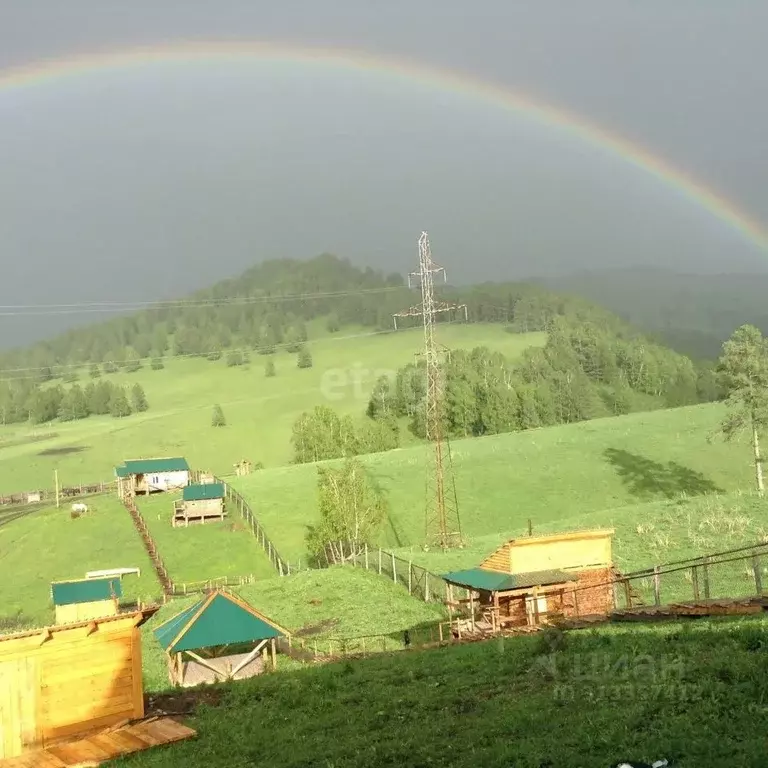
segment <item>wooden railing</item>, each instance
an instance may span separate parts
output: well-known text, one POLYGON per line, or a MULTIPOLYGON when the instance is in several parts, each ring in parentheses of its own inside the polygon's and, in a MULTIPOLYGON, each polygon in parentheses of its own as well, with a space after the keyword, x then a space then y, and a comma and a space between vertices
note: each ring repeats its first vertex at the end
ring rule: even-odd
POLYGON ((121 501, 128 511, 141 537, 157 575, 158 579, 163 590, 164 595, 168 596, 175 594, 175 587, 166 567, 163 562, 156 545, 140 512, 133 499, 129 497, 123 497, 121 501))

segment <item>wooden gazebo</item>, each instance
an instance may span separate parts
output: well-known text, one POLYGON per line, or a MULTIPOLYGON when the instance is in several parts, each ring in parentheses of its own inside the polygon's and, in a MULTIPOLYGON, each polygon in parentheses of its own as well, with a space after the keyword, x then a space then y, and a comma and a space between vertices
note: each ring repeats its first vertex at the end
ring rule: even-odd
POLYGON ((276 667, 276 646, 278 637, 288 637, 290 633, 227 590, 218 589, 211 592, 202 599, 156 628, 154 634, 167 656, 170 680, 175 685, 187 687, 220 681, 245 679, 261 673, 264 669, 268 648, 270 653, 272 669, 276 667))

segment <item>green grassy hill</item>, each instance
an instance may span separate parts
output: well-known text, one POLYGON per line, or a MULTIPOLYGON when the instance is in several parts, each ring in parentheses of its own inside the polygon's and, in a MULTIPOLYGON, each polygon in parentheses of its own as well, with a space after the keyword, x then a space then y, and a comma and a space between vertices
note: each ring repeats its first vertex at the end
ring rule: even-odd
POLYGON ((440 766, 444 768, 559 768, 608 766, 623 760, 651 762, 665 757, 672 768, 756 768, 765 764, 764 716, 768 669, 764 620, 729 620, 647 627, 608 627, 560 636, 548 634, 382 656, 263 676, 224 687, 221 706, 202 708, 191 722, 199 737, 168 748, 152 749, 114 763, 137 768, 238 768, 255 765, 283 768, 386 766, 440 766))
MULTIPOLYGON (((96 416, 79 422, 45 424, 35 428, 24 425, 0 427, 0 494, 35 488, 53 488, 53 471, 58 468, 61 484, 72 485, 113 478, 113 467, 125 458, 184 454, 193 466, 224 474, 232 471, 233 463, 245 458, 273 467, 290 461, 290 439, 293 422, 303 412, 323 403, 342 413, 363 414, 375 378, 412 361, 424 342, 419 329, 371 336, 369 330, 356 334, 347 329, 337 336, 327 335, 309 343, 314 365, 309 369, 297 369, 296 356, 283 351, 273 356, 277 371, 275 378, 264 377, 265 356, 252 355, 250 366, 228 368, 224 359, 214 362, 197 359, 169 359, 164 370, 113 374, 106 378, 124 384, 142 383, 150 405, 150 411, 123 419, 96 416), (222 404, 228 426, 216 430, 210 426, 213 404, 222 404)), ((440 329, 440 341, 451 348, 471 348, 482 344, 515 359, 526 347, 545 344, 545 334, 509 334, 500 325, 474 324, 446 326, 440 329)))
POLYGON ((38 626, 50 623, 54 620, 49 586, 52 581, 85 578, 86 571, 122 567, 137 567, 141 569, 140 576, 127 576, 122 580, 125 598, 155 599, 162 592, 145 549, 129 515, 115 496, 100 496, 89 500, 90 512, 77 519, 70 518, 70 504, 33 511, 16 518, 12 513, 0 511, 0 616, 15 617, 38 626))
MULTIPOLYGON (((637 567, 687 554, 718 549, 721 544, 756 539, 767 531, 762 502, 749 495, 752 482, 749 447, 709 440, 723 414, 722 405, 701 406, 636 414, 552 428, 455 441, 452 449, 462 526, 469 548, 448 555, 421 552, 424 520, 424 445, 365 457, 365 463, 388 494, 391 514, 380 544, 406 553, 411 549, 415 561, 430 567, 472 564, 506 537, 525 533, 529 518, 535 532, 605 525, 617 527, 616 556, 621 567, 637 567), (717 494, 745 490, 746 496, 718 496, 717 494)), ((282 555, 292 561, 305 557, 304 539, 306 528, 317 516, 316 469, 312 464, 264 470, 232 482, 246 496, 282 555)))

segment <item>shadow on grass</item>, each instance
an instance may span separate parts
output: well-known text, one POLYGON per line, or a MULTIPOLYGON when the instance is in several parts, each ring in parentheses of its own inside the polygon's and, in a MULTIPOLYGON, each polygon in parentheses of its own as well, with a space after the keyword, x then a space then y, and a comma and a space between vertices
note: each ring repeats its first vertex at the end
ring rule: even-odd
POLYGON ((613 466, 620 477, 632 494, 642 498, 657 498, 661 497, 671 499, 683 494, 692 495, 702 495, 710 493, 720 493, 725 492, 702 474, 673 461, 663 464, 622 449, 607 448, 603 455, 613 466))

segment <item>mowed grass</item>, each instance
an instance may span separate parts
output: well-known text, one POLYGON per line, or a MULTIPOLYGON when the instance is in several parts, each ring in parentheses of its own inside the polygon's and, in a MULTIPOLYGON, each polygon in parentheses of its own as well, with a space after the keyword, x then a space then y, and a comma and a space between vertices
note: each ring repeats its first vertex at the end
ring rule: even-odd
MULTIPOLYGON (((252 353, 250 366, 228 368, 224 358, 215 362, 197 359, 168 359, 164 370, 154 372, 147 367, 133 374, 116 374, 105 378, 128 386, 140 381, 150 404, 150 411, 121 420, 98 416, 74 423, 52 423, 32 428, 22 424, 0 428, 0 494, 35 488, 52 488, 55 468, 64 486, 112 479, 114 466, 127 458, 183 454, 194 467, 222 474, 232 472, 234 463, 244 458, 273 467, 289 462, 291 455, 290 437, 293 424, 301 413, 321 404, 362 417, 375 379, 413 361, 423 342, 420 329, 370 336, 370 331, 346 329, 335 336, 325 336, 309 342, 314 364, 310 369, 297 369, 296 355, 281 351, 272 357, 278 373, 274 378, 265 378, 264 369, 267 358, 252 353), (221 403, 227 420, 226 428, 211 428, 212 407, 221 403), (41 456, 40 452, 69 448, 73 452, 41 456)), ((545 343, 545 334, 509 334, 500 325, 446 325, 439 330, 439 342, 453 348, 470 348, 484 344, 515 359, 525 348, 545 343)), ((81 385, 89 381, 87 369, 82 372, 81 385)))
MULTIPOLYGON (((387 494, 391 511, 379 544, 403 553, 412 552, 414 560, 434 569, 475 564, 505 538, 527 533, 529 519, 535 533, 607 525, 617 527, 616 554, 619 565, 642 566, 648 559, 672 559, 679 554, 718 548, 724 537, 704 519, 728 517, 734 507, 750 520, 737 526, 726 538, 731 543, 762 534, 763 502, 746 497, 711 500, 724 492, 751 488, 750 450, 745 444, 708 441, 724 413, 721 405, 707 405, 649 412, 546 429, 456 441, 451 444, 462 527, 468 548, 449 555, 422 552, 424 517, 426 447, 420 446, 364 457, 366 465, 387 494), (652 523, 655 527, 638 536, 637 524, 652 523)), ((306 557, 305 542, 306 528, 318 518, 315 464, 263 470, 231 482, 244 494, 282 555, 290 560, 306 557)))
POLYGON ((10 512, 0 513, 0 616, 11 617, 18 615, 20 620, 39 626, 52 623, 54 616, 50 593, 51 582, 85 577, 87 571, 121 567, 137 567, 141 569, 140 576, 127 576, 122 580, 125 598, 139 598, 149 601, 162 592, 140 537, 128 513, 114 496, 102 496, 89 499, 90 512, 77 519, 70 519, 70 505, 64 504, 60 509, 46 508, 13 518, 10 512))
POLYGON ((186 527, 172 527, 173 501, 181 498, 181 493, 171 494, 157 494, 147 498, 137 497, 138 507, 157 546, 162 559, 176 585, 182 587, 185 582, 197 582, 224 577, 252 576, 257 579, 274 577, 276 573, 263 549, 244 522, 237 510, 230 506, 224 520, 186 527))
MULTIPOLYGON (((333 568, 274 578, 232 589, 255 608, 291 632, 303 630, 293 643, 297 646, 303 641, 307 650, 312 651, 317 646, 318 653, 339 652, 339 638, 354 638, 362 636, 378 636, 368 645, 378 650, 402 646, 401 635, 404 630, 428 624, 433 625, 446 617, 443 607, 433 603, 427 604, 409 595, 405 589, 374 574, 360 569, 338 566, 333 568)), ((197 596, 174 600, 165 606, 143 627, 143 654, 145 685, 148 690, 162 690, 169 687, 165 656, 153 633, 155 628, 201 598, 197 596)), ((291 666, 291 660, 280 656, 278 667, 291 666)))
POLYGON ((266 675, 227 686, 222 706, 201 708, 191 720, 197 739, 139 753, 114 764, 141 768, 241 768, 256 765, 284 768, 384 766, 440 766, 444 768, 541 768, 609 766, 625 760, 651 762, 664 758, 675 768, 754 768, 765 765, 765 715, 768 698, 768 637, 765 620, 744 619, 655 626, 610 627, 561 635, 548 633, 423 651, 414 651, 306 668, 295 672, 266 675))

